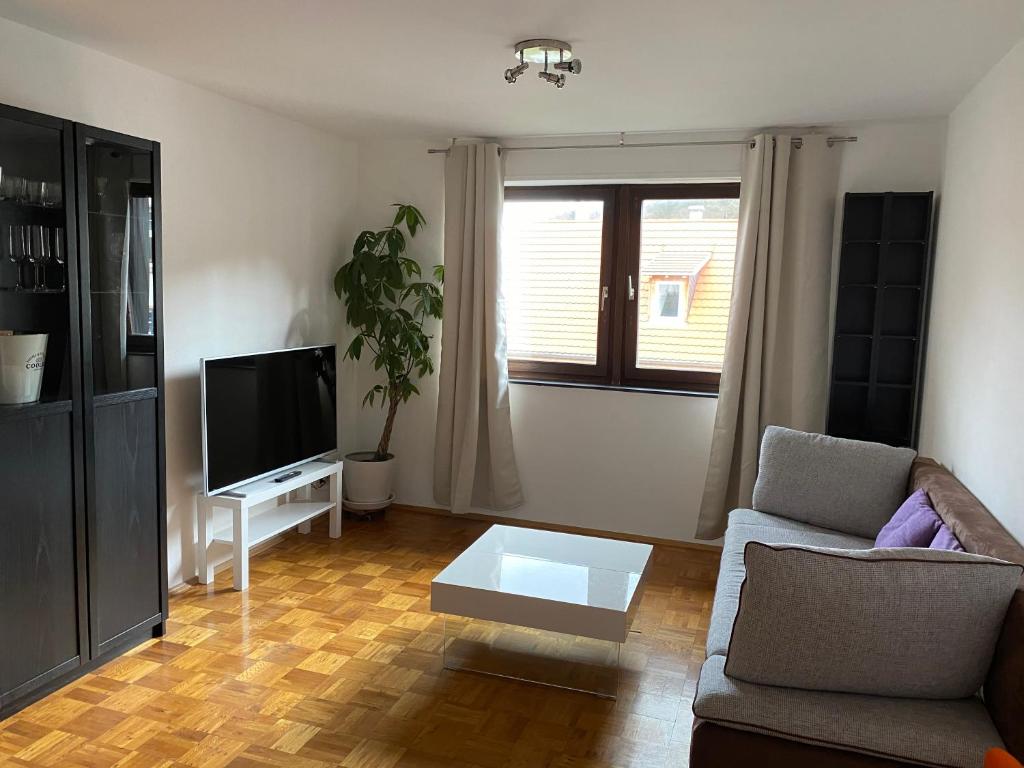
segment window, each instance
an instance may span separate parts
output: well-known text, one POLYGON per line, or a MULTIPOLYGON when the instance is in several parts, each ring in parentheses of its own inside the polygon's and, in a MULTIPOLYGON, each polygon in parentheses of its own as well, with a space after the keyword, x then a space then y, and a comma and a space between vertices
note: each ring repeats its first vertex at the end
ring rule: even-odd
POLYGON ((654 323, 662 323, 672 325, 685 321, 685 314, 682 309, 682 294, 684 290, 685 282, 676 280, 658 280, 651 283, 650 321, 654 323))
POLYGON ((507 187, 503 219, 503 261, 510 376, 519 379, 578 382, 610 386, 717 391, 724 352, 736 246, 739 183, 710 184, 507 187))

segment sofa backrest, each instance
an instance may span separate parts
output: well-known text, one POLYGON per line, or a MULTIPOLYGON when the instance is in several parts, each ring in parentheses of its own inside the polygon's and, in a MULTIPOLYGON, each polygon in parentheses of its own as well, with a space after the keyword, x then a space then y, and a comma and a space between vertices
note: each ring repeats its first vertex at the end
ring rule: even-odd
MULTIPOLYGON (((968 552, 990 556, 1024 565, 1024 547, 1014 539, 979 500, 947 470, 931 459, 920 457, 912 464, 908 492, 923 489, 927 492, 936 511, 968 552)), ((1024 759, 1024 579, 1022 579, 1007 614, 983 691, 986 705, 1007 747, 1019 759, 1024 759)))

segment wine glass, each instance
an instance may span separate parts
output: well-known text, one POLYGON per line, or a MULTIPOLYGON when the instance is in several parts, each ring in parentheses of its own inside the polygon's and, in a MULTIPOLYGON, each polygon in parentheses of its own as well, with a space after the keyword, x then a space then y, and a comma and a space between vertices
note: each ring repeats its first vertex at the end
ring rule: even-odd
MULTIPOLYGON (((31 238, 31 227, 27 225, 18 225, 15 237, 15 249, 19 262, 34 264, 34 259, 31 238)), ((23 285, 23 289, 30 290, 27 286, 23 285)), ((32 283, 34 288, 35 282, 32 283)))
POLYGON ((66 289, 66 270, 65 272, 66 258, 64 244, 64 230, 60 227, 54 228, 53 255, 53 259, 60 269, 60 281, 61 279, 60 290, 62 291, 66 289))
POLYGON ((59 182, 46 182, 42 182, 41 198, 41 202, 44 207, 58 207, 62 201, 62 184, 59 182))
POLYGON ((8 225, 7 230, 7 259, 15 265, 17 277, 15 288, 16 292, 23 290, 22 279, 22 265, 23 257, 21 251, 21 227, 17 225, 8 225), (16 242, 19 244, 16 248, 16 242))
POLYGON ((39 244, 38 261, 41 268, 40 272, 41 279, 38 287, 44 291, 48 291, 47 280, 48 266, 52 263, 52 255, 50 237, 50 228, 38 225, 38 240, 39 244))
POLYGON ((40 270, 41 263, 40 263, 42 248, 42 226, 30 226, 23 227, 25 235, 24 238, 24 254, 25 260, 33 266, 33 290, 37 290, 41 287, 40 270))
POLYGON ((7 173, 0 178, 0 199, 5 199, 19 202, 24 188, 24 179, 7 173))
POLYGON ((43 182, 35 180, 26 180, 25 185, 25 202, 31 205, 43 205, 43 182))

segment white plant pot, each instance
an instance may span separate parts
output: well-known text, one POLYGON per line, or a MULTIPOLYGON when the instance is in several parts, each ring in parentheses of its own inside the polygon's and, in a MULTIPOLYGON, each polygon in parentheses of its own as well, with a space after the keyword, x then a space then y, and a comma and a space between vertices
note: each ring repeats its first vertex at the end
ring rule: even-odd
POLYGON ((380 461, 374 460, 375 452, 357 452, 348 454, 344 457, 343 470, 343 489, 345 498, 356 503, 373 503, 378 502, 385 504, 391 498, 395 463, 395 457, 389 454, 387 459, 380 461))
POLYGON ((31 403, 39 400, 46 357, 47 334, 22 334, 24 335, 0 336, 0 405, 9 405, 31 403))

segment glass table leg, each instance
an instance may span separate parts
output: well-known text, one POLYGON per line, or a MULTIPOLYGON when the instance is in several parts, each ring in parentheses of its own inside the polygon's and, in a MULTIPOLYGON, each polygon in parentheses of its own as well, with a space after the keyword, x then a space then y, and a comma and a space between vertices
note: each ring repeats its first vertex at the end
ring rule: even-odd
POLYGON ((568 690, 583 692, 610 699, 617 697, 620 676, 622 643, 593 639, 493 622, 446 615, 443 618, 442 667, 447 670, 471 672, 568 690))

